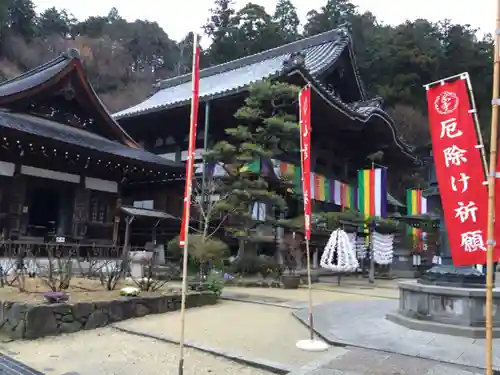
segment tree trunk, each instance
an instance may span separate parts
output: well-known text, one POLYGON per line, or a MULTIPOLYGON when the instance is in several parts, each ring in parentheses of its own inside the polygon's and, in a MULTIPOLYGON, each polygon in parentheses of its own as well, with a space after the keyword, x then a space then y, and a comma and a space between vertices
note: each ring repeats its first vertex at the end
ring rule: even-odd
POLYGON ((239 239, 238 242, 238 250, 237 257, 235 258, 239 259, 242 258, 245 253, 245 241, 243 239, 239 239))

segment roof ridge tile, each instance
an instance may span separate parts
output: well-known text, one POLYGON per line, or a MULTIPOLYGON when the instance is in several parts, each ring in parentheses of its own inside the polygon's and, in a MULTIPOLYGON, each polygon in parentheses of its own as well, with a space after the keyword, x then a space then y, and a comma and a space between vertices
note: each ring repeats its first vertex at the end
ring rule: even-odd
MULTIPOLYGON (((342 30, 336 29, 332 30, 306 38, 302 39, 280 46, 251 55, 203 69, 200 72, 200 78, 203 78, 239 68, 286 54, 300 52, 308 48, 334 41, 347 38, 342 30)), ((179 85, 191 81, 191 73, 182 75, 159 81, 155 86, 159 89, 163 89, 179 85)))

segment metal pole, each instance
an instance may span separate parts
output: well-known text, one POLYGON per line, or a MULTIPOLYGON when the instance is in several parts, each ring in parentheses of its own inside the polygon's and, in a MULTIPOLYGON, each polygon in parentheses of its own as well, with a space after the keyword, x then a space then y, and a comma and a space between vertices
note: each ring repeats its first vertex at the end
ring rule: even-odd
POLYGON ((493 375, 493 338, 492 331, 493 313, 492 309, 493 289, 493 257, 495 243, 494 234, 495 196, 495 189, 498 127, 499 111, 498 107, 500 103, 499 93, 500 77, 500 60, 499 56, 500 50, 500 0, 497 0, 496 26, 495 35, 494 55, 493 78, 492 103, 491 128, 490 153, 488 183, 488 219, 487 232, 488 236, 486 284, 486 375, 493 375))
MULTIPOLYGON (((210 106, 210 102, 206 100, 205 105, 205 111, 204 128, 203 151, 202 179, 202 184, 201 205, 202 209, 205 209, 206 191, 206 163, 205 154, 208 148, 208 134, 209 126, 210 106)), ((201 230, 204 223, 200 220, 199 226, 200 230, 201 230)))
POLYGON ((436 84, 443 83, 447 81, 460 78, 465 73, 459 73, 439 80, 428 83, 422 86, 427 90, 430 86, 432 86, 436 84))
POLYGON ((192 81, 193 95, 191 104, 190 123, 190 130, 187 161, 188 165, 186 177, 186 196, 187 202, 184 214, 186 222, 184 229, 183 267, 182 276, 181 318, 181 323, 179 351, 178 375, 183 375, 184 365, 184 352, 185 330, 185 311, 187 284, 188 253, 190 212, 192 195, 192 183, 193 175, 194 153, 196 138, 196 134, 192 134, 195 129, 198 114, 196 110, 195 101, 198 100, 196 90, 197 64, 196 60, 198 44, 198 35, 193 32, 193 68, 192 81))
POLYGON ((484 142, 480 126, 477 109, 475 101, 475 97, 473 91, 469 73, 465 73, 463 77, 466 81, 470 97, 472 108, 469 112, 473 114, 473 116, 476 128, 476 132, 478 136, 479 144, 478 146, 480 149, 482 159, 484 168, 484 173, 487 174, 488 166, 486 157, 486 153, 484 145, 484 142))
POLYGON ((308 316, 310 332, 310 338, 311 342, 314 338, 314 334, 313 313, 312 287, 311 276, 310 253, 310 244, 309 240, 306 239, 306 249, 307 267, 308 289, 308 316))

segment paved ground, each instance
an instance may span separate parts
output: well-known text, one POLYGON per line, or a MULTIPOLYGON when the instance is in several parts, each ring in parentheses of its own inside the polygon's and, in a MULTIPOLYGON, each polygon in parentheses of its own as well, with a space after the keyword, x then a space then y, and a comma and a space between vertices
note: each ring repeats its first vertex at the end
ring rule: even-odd
MULTIPOLYGON (((17 341, 0 345, 0 351, 48 375, 177 375, 178 361, 178 346, 166 343, 149 338, 145 338, 120 332, 112 328, 103 328, 90 331, 84 331, 73 334, 46 338, 29 342, 17 341)), ((191 349, 186 349, 185 358, 185 375, 206 375, 222 374, 235 375, 268 375, 272 373, 246 366, 191 349)))
MULTIPOLYGON (((484 354, 483 340, 472 340, 412 331, 389 322, 383 318, 386 312, 396 308, 398 302, 394 300, 397 290, 390 284, 372 287, 362 282, 343 283, 340 287, 328 282, 314 285, 315 327, 330 340, 343 342, 354 346, 341 347, 335 346, 322 353, 311 353, 298 350, 295 346, 297 340, 308 338, 308 330, 291 313, 302 319, 306 319, 307 289, 291 290, 255 288, 226 288, 224 296, 247 303, 224 300, 218 305, 186 310, 186 343, 205 349, 212 349, 237 359, 242 358, 283 370, 291 371, 291 375, 479 375, 481 371, 464 365, 482 367, 484 354), (461 366, 436 361, 437 359, 462 364, 461 366)), ((179 313, 175 312, 124 321, 107 328, 28 342, 14 342, 0 345, 0 352, 9 355, 48 375, 136 375, 177 374, 178 346, 167 342, 179 340, 179 313)), ((265 375, 271 373, 188 348, 186 352, 185 375, 231 374, 250 375, 265 375)), ((494 358, 497 365, 499 356, 494 358)))
MULTIPOLYGON (((398 302, 394 300, 368 300, 362 302, 356 301, 328 303, 314 307, 314 315, 315 329, 329 341, 341 343, 347 345, 380 350, 417 357, 421 357, 451 363, 482 368, 484 367, 484 339, 472 339, 410 330, 384 319, 386 313, 397 309, 398 302)), ((494 339, 494 366, 500 369, 500 339, 494 339)), ((296 316, 304 322, 307 321, 307 309, 293 311, 296 316)))
POLYGON ((435 361, 409 357, 396 354, 391 354, 357 348, 353 348, 340 355, 331 358, 325 357, 323 360, 295 372, 289 375, 480 375, 483 373, 476 369, 465 368, 454 365, 448 365, 435 361))
MULTIPOLYGON (((314 353, 301 351, 294 346, 298 340, 308 339, 308 330, 293 317, 290 310, 278 307, 260 305, 256 304, 222 301, 219 305, 186 310, 186 339, 193 343, 212 348, 237 356, 241 356, 259 362, 264 361, 276 364, 278 368, 292 369, 304 365, 321 357, 325 353, 314 353)), ((115 326, 129 331, 171 340, 178 340, 180 315, 178 312, 152 316, 124 321, 117 324, 115 326)), ((331 348, 332 352, 338 348, 331 348)))
MULTIPOLYGON (((317 305, 334 301, 364 301, 362 300, 398 298, 398 290, 390 290, 383 288, 377 288, 365 286, 361 287, 356 286, 352 287, 346 286, 336 287, 338 286, 325 283, 313 284, 313 304, 317 305)), ((262 297, 262 296, 269 297, 269 301, 272 301, 278 305, 284 301, 288 301, 285 307, 294 307, 299 308, 303 307, 297 302, 303 302, 307 303, 308 297, 308 290, 305 286, 295 290, 287 290, 275 288, 246 288, 228 287, 223 290, 227 296, 234 294, 245 294, 262 297), (295 306, 292 302, 296 302, 295 306)))

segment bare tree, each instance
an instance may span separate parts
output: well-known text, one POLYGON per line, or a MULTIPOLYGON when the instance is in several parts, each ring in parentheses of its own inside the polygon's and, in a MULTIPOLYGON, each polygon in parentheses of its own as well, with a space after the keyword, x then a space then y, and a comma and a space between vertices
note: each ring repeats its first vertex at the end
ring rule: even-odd
POLYGON ((207 241, 216 234, 228 219, 233 212, 234 208, 226 204, 226 200, 232 195, 232 191, 222 191, 222 184, 218 178, 214 176, 210 176, 209 178, 205 178, 205 183, 200 179, 193 180, 192 197, 192 207, 199 216, 200 228, 191 228, 195 232, 201 234, 203 240, 207 241))
MULTIPOLYGON (((47 245, 43 247, 46 251, 47 257, 46 265, 42 263, 43 258, 34 257, 39 272, 39 276, 43 283, 53 292, 59 292, 68 289, 73 275, 73 261, 78 252, 78 246, 51 245, 47 245)), ((21 270, 25 269, 22 265, 21 270)))
MULTIPOLYGON (((226 243, 220 240, 216 235, 227 221, 234 211, 233 207, 227 204, 227 199, 231 196, 232 192, 221 191, 222 183, 215 175, 205 179, 205 183, 200 179, 193 180, 192 195, 192 199, 193 213, 199 217, 199 228, 191 227, 190 230, 195 233, 189 235, 189 255, 200 265, 200 280, 205 278, 208 273, 209 267, 221 261, 228 252, 229 249, 226 243)), ((169 242, 168 246, 168 250, 175 253, 181 254, 182 250, 179 246, 178 237, 169 242)))
POLYGON ((394 120, 403 139, 411 145, 414 146, 421 146, 428 143, 430 139, 428 120, 424 113, 419 110, 407 105, 398 104, 389 109, 388 112, 394 120))
POLYGON ((106 288, 108 291, 115 290, 120 280, 124 278, 128 269, 129 262, 128 258, 122 258, 121 260, 117 259, 113 260, 108 260, 104 261, 103 265, 100 269, 99 273, 100 277, 99 278, 102 286, 106 288))

